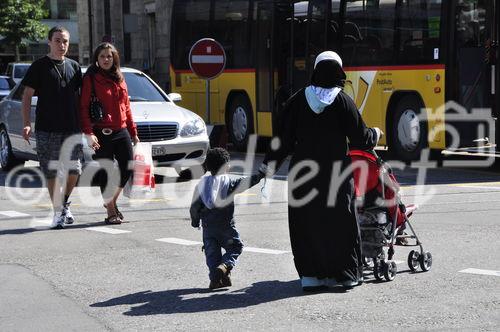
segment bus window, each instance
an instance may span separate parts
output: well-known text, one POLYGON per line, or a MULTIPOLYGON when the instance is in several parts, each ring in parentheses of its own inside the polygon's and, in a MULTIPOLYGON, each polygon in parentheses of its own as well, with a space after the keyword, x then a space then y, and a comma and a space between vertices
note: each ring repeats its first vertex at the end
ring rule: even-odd
POLYGON ((458 102, 468 109, 475 107, 488 107, 489 87, 490 81, 489 70, 487 60, 486 47, 487 41, 491 36, 490 29, 486 22, 488 5, 486 0, 473 0, 471 1, 459 1, 456 8, 456 42, 457 48, 456 52, 458 65, 457 68, 459 89, 458 96, 458 102))
POLYGON ((232 1, 222 0, 215 0, 214 18, 212 27, 213 37, 222 44, 225 50, 227 59, 226 64, 227 68, 245 68, 250 66, 250 30, 248 17, 249 17, 249 0, 232 1))
POLYGON ((173 9, 176 15, 172 15, 172 47, 174 51, 172 55, 172 62, 175 69, 189 69, 188 58, 189 52, 194 43, 198 40, 207 36, 207 31, 209 31, 210 9, 211 0, 186 0, 182 1, 176 1, 174 4, 175 8, 173 9))
POLYGON ((362 65, 385 64, 391 64, 393 59, 394 26, 395 18, 395 10, 396 0, 364 1, 348 2, 346 9, 346 19, 344 23, 343 50, 345 59, 348 59, 347 65, 362 65))
POLYGON ((325 34, 327 26, 327 3, 323 0, 310 0, 309 3, 310 16, 308 42, 308 72, 311 73, 314 62, 315 57, 320 53, 324 51, 326 47, 326 40, 327 34, 325 34))
POLYGON ((397 26, 398 46, 398 63, 403 64, 412 64, 419 63, 423 64, 436 62, 439 58, 440 39, 441 7, 441 0, 428 1, 424 0, 402 0, 398 8, 399 12, 399 20, 397 26))
POLYGON ((331 3, 330 14, 329 21, 327 25, 327 49, 335 51, 340 53, 339 47, 340 25, 340 0, 332 0, 331 3))
POLYGON ((292 81, 293 92, 303 87, 306 83, 308 79, 306 73, 306 44, 307 16, 308 1, 301 1, 294 4, 293 38, 294 45, 293 50, 294 63, 293 64, 293 83, 292 81))
POLYGON ((486 24, 486 12, 482 1, 468 1, 466 2, 462 0, 458 2, 456 18, 457 22, 457 43, 458 47, 481 47, 485 42, 487 37, 485 32, 487 31, 486 24))

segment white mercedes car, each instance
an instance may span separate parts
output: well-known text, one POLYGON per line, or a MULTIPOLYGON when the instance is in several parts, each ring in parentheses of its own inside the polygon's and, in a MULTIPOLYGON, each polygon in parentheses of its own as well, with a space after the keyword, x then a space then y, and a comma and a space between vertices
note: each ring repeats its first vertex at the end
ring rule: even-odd
MULTIPOLYGON (((127 84, 133 117, 138 129, 138 134, 141 142, 151 142, 153 159, 157 162, 157 166, 174 166, 178 171, 185 167, 199 165, 204 162, 209 144, 209 139, 206 126, 202 118, 187 109, 178 106, 173 102, 181 100, 181 96, 176 93, 167 95, 155 82, 142 72, 131 68, 121 68, 127 84)), ((21 100, 24 87, 18 83, 12 90, 9 95, 0 102, 0 169, 7 170, 22 163, 26 160, 37 160, 35 135, 31 136, 29 145, 22 137, 23 125, 21 107, 21 100)), ((35 111, 37 98, 33 96, 31 111, 31 116, 33 127, 35 119, 35 111)), ((91 148, 86 148, 86 162, 91 148)))

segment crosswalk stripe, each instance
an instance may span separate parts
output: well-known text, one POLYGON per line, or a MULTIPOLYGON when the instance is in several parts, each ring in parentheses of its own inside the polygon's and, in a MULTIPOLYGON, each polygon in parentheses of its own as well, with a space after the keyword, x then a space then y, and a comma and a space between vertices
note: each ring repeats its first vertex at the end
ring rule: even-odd
POLYGON ((104 227, 101 226, 97 227, 90 227, 86 228, 87 230, 99 232, 116 235, 116 234, 120 234, 131 233, 131 231, 125 230, 116 229, 108 227, 104 227))
MULTIPOLYGON (((182 239, 178 238, 159 238, 161 239, 156 239, 156 241, 174 244, 185 245, 189 246, 196 245, 201 245, 202 243, 203 242, 182 239)), ((278 254, 282 254, 289 253, 289 251, 286 251, 270 249, 261 248, 249 247, 244 246, 243 251, 253 252, 258 253, 273 254, 277 255, 278 254)))
POLYGON ((488 270, 471 268, 467 268, 458 272, 463 273, 476 274, 483 275, 500 276, 500 271, 488 270))
POLYGON ((20 217, 26 217, 31 215, 23 213, 22 213, 15 211, 0 211, 0 215, 3 215, 11 218, 20 217))
POLYGON ((156 239, 156 241, 168 243, 183 245, 189 245, 187 246, 194 245, 199 245, 203 243, 195 241, 194 241, 177 238, 159 238, 161 239, 156 239))
POLYGON ((245 251, 259 253, 273 254, 276 255, 282 254, 289 253, 289 251, 287 251, 268 249, 261 248, 247 247, 246 246, 242 249, 245 251))

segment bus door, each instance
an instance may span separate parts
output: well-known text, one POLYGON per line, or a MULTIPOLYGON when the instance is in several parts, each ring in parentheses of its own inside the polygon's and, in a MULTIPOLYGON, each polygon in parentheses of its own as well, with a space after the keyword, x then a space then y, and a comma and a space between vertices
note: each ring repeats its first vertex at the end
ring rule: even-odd
POLYGON ((261 135, 271 136, 273 131, 275 95, 285 83, 287 80, 287 57, 290 38, 290 30, 286 28, 290 5, 288 1, 259 1, 255 3, 256 7, 256 29, 257 33, 256 40, 256 92, 257 114, 257 133, 261 135))
MULTIPOLYGON (((492 94, 494 87, 492 83, 492 70, 494 70, 489 53, 492 43, 494 15, 493 0, 459 0, 455 9, 455 39, 457 71, 457 75, 456 100, 469 112, 478 108, 485 108, 490 109, 492 106, 492 94)), ((478 131, 460 130, 462 134, 460 145, 466 145, 473 144, 473 140, 477 138, 478 131)), ((489 133, 484 134, 491 137, 489 133)))

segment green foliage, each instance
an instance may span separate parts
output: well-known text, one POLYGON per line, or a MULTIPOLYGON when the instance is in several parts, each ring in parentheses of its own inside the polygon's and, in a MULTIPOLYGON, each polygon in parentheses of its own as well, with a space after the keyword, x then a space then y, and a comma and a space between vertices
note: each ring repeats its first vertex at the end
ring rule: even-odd
POLYGON ((10 44, 12 44, 17 47, 24 44, 29 40, 34 41, 48 38, 47 37, 48 28, 40 22, 48 14, 44 8, 44 0, 0 0, 0 33, 6 40, 10 44))

